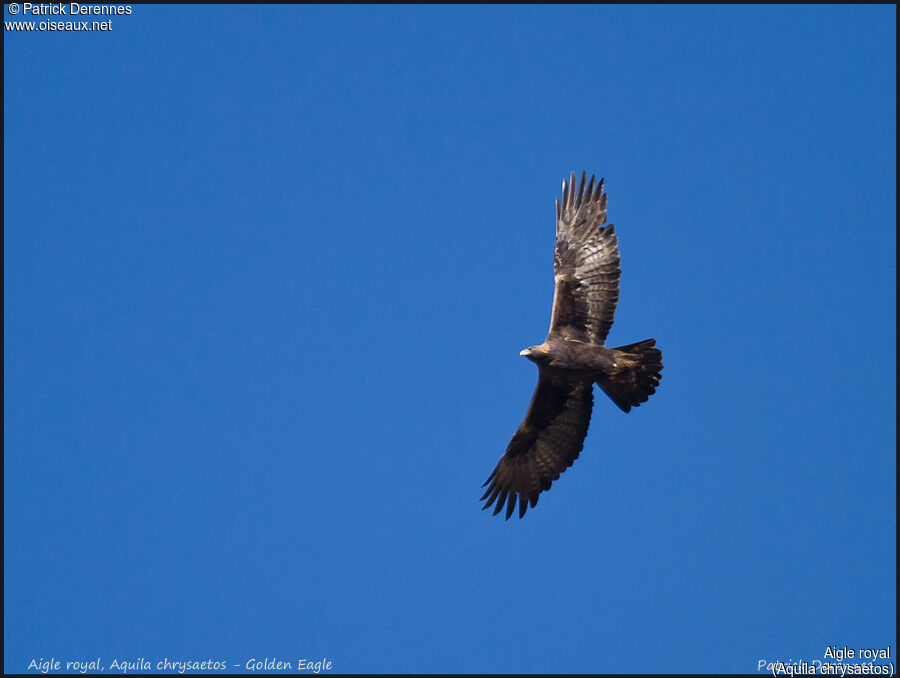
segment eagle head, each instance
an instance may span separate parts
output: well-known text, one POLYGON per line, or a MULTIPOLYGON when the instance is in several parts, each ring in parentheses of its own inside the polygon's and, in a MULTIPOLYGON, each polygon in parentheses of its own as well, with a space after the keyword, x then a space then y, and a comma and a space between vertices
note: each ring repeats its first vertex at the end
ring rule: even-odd
POLYGON ((522 350, 519 355, 527 358, 535 363, 546 361, 549 351, 547 343, 536 346, 532 346, 522 350))

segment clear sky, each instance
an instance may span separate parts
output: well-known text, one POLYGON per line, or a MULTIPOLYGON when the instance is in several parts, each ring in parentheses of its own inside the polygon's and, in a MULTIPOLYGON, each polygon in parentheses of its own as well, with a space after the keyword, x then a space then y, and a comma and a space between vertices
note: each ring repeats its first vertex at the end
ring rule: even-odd
POLYGON ((131 15, 112 17, 109 32, 5 31, 4 42, 4 630, 6 671, 25 672, 31 659, 184 661, 329 660, 338 672, 756 672, 759 661, 822 660, 827 646, 896 649, 896 202, 895 7, 162 7, 133 5, 131 15), (521 521, 480 511, 480 489, 525 413, 537 376, 519 350, 544 340, 551 312, 554 198, 571 170, 605 176, 622 256, 621 297, 610 344, 657 338, 666 363, 660 388, 647 404, 624 415, 599 390, 583 455, 521 521))

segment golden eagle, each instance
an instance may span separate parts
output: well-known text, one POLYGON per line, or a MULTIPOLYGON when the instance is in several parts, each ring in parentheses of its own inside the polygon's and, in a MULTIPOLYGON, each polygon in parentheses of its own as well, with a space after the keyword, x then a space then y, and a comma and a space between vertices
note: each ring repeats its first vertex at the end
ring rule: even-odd
POLYGON ((607 197, 603 190, 603 178, 595 185, 594 175, 586 185, 586 172, 578 185, 573 172, 568 183, 563 181, 561 199, 556 201, 555 290, 549 333, 543 344, 525 349, 519 353, 537 364, 539 371, 538 381, 525 419, 512 438, 502 458, 483 486, 490 485, 481 500, 487 499, 484 510, 496 502, 494 516, 506 506, 506 520, 513 514, 518 496, 520 519, 529 505, 535 508, 540 492, 545 491, 580 455, 591 418, 594 382, 625 412, 647 401, 661 380, 662 356, 653 339, 613 349, 604 347, 619 296, 620 259, 613 225, 605 226, 607 197))

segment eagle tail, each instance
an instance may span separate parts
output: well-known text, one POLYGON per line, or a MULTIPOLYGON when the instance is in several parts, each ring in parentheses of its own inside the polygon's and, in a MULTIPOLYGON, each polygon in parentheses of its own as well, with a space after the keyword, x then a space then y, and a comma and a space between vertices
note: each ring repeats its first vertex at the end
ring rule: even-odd
POLYGON ((661 351, 655 348, 655 338, 613 349, 616 361, 627 366, 621 372, 604 376, 597 383, 619 408, 626 412, 646 401, 653 394, 661 379, 660 372, 663 368, 661 351))

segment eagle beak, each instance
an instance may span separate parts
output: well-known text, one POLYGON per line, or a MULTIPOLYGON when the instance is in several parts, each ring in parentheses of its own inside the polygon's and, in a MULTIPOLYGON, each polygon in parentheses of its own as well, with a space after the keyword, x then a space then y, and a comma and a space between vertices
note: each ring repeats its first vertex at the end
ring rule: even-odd
POLYGON ((529 357, 530 355, 530 350, 531 349, 527 348, 520 351, 519 355, 525 357, 529 357))

